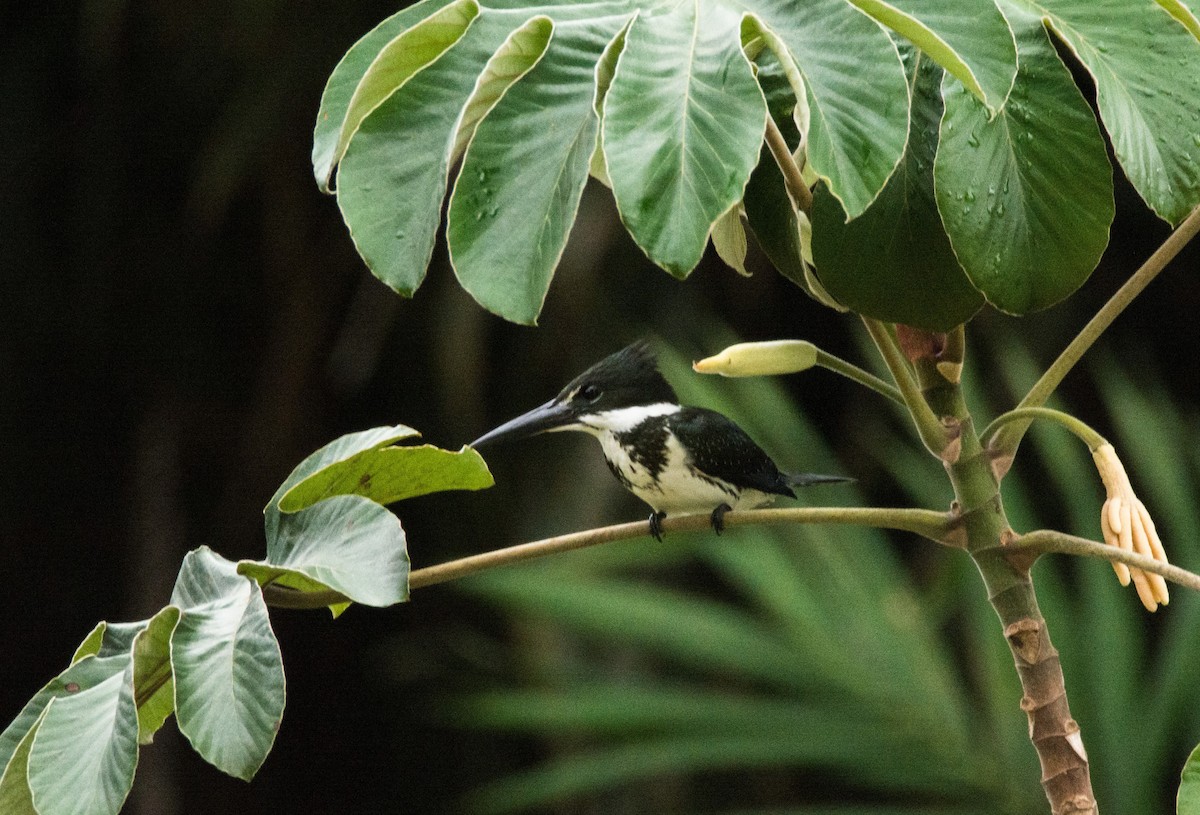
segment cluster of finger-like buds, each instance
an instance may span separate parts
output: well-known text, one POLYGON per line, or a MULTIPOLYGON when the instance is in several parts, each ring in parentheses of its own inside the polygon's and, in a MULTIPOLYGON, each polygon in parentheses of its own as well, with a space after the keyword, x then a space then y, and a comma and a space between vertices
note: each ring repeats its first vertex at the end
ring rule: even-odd
MULTIPOLYGON (((1142 501, 1136 496, 1124 467, 1111 444, 1106 443, 1093 450, 1093 457, 1107 492, 1107 498, 1101 510, 1101 522, 1104 539, 1110 545, 1150 557, 1164 564, 1168 562, 1163 546, 1150 516, 1142 501)), ((1165 581, 1161 576, 1114 561, 1113 567, 1121 584, 1127 586, 1132 579, 1141 602, 1149 611, 1154 612, 1160 603, 1164 605, 1170 601, 1165 581)))

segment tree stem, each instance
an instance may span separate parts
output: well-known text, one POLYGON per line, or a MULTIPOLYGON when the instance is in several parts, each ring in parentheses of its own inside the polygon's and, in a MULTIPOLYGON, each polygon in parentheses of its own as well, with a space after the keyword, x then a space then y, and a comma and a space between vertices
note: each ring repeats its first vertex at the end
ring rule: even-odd
POLYGON ((922 357, 916 361, 916 372, 929 407, 939 415, 954 419, 960 429, 958 457, 944 464, 952 484, 968 550, 980 572, 1010 648, 1023 691, 1021 706, 1028 716, 1030 738, 1041 763, 1043 788, 1054 815, 1098 813, 1091 784, 1089 763, 1078 726, 1070 712, 1061 664, 1037 601, 1029 571, 1034 558, 1029 551, 1014 551, 1010 544, 1015 538, 1006 517, 996 474, 976 432, 959 383, 946 378, 938 371, 934 357, 922 357))

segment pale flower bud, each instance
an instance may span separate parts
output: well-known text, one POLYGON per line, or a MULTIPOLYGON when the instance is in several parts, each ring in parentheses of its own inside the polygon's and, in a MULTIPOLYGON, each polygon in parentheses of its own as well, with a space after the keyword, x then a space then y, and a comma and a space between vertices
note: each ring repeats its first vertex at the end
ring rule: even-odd
MULTIPOLYGON (((1107 498, 1101 510, 1101 522, 1104 539, 1110 545, 1148 556, 1165 564, 1167 557, 1153 522, 1143 503, 1136 496, 1124 467, 1111 444, 1105 443, 1093 451, 1093 457, 1107 492, 1107 498)), ((1132 579, 1142 604, 1153 613, 1159 604, 1168 604, 1169 597, 1165 580, 1159 575, 1150 573, 1118 563, 1112 563, 1120 583, 1127 586, 1132 579)))
POLYGON ((693 369, 699 373, 718 374, 729 377, 744 377, 795 373, 809 369, 817 363, 818 349, 811 342, 795 340, 774 341, 736 344, 713 356, 693 363, 693 369))

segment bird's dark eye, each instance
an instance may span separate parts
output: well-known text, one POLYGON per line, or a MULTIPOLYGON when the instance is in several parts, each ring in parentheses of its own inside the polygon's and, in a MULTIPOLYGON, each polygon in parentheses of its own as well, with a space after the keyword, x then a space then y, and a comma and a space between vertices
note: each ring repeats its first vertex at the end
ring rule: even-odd
POLYGON ((601 390, 593 384, 587 384, 580 389, 579 394, 581 398, 590 402, 594 402, 599 399, 602 394, 601 390))

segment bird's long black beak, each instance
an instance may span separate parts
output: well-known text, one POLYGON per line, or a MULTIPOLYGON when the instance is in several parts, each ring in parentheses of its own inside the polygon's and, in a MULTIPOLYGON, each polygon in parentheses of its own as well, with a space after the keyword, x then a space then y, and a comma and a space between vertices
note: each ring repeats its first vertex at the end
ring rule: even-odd
POLYGON ((476 448, 496 442, 503 439, 515 439, 564 428, 575 423, 575 411, 567 404, 552 400, 499 426, 472 442, 470 446, 476 448))

